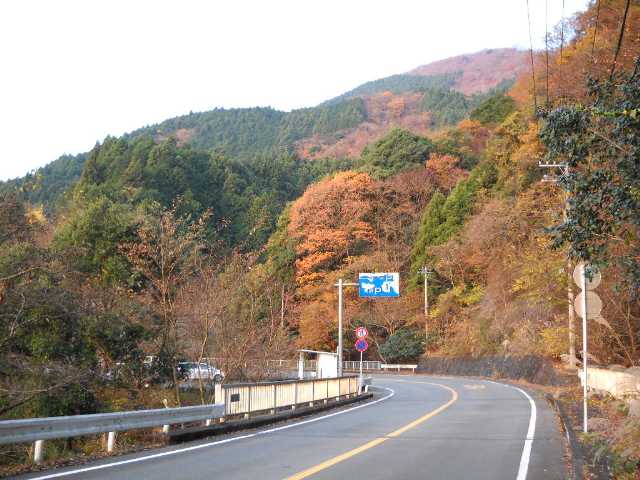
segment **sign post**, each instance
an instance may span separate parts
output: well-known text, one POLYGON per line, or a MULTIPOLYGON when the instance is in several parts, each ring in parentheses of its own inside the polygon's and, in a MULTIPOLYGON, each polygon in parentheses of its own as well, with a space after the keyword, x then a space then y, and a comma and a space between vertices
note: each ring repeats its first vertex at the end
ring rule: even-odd
POLYGON ((337 374, 340 378, 343 374, 343 286, 357 286, 357 283, 353 283, 345 282, 340 278, 335 286, 338 287, 338 354, 338 363, 337 374))
POLYGON ((583 296, 582 300, 583 334, 583 374, 584 378, 583 385, 583 420, 584 432, 588 433, 588 413, 587 390, 588 377, 587 374, 587 320, 588 316, 587 303, 587 282, 585 265, 583 262, 581 266, 582 280, 582 290, 583 296))
POLYGON ((597 320, 601 318, 600 313, 602 309, 602 302, 598 295, 593 290, 598 287, 601 281, 601 274, 596 271, 592 273, 591 278, 587 278, 587 264, 581 262, 576 266, 573 276, 575 282, 583 290, 575 299, 575 312, 582 317, 583 337, 583 429, 586 434, 588 431, 588 365, 587 319, 597 320))
POLYGON ((341 278, 334 286, 338 287, 338 371, 338 376, 341 377, 343 373, 343 287, 348 286, 359 286, 359 297, 399 297, 399 273, 359 273, 359 283, 344 282, 341 278))
MULTIPOLYGON (((363 382, 362 364, 363 352, 368 349, 368 343, 364 337, 360 337, 355 343, 355 347, 360 353, 360 358, 359 381, 359 390, 361 390, 363 382)), ((356 332, 357 336, 359 332, 365 334, 364 336, 368 333, 364 327, 360 327, 356 332)))

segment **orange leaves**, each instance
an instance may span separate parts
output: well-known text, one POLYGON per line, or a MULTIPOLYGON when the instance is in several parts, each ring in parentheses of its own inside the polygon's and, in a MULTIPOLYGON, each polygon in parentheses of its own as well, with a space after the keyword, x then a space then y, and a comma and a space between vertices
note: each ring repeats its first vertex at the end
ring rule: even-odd
POLYGON ((311 186, 305 193, 292 207, 289 228, 290 234, 298 238, 296 269, 296 280, 299 286, 318 283, 322 281, 326 272, 338 268, 347 257, 373 241, 375 237, 373 229, 365 219, 371 208, 371 197, 376 187, 375 183, 366 173, 342 172, 329 179, 325 179, 311 186))
POLYGON ((469 174, 466 171, 457 167, 459 160, 457 157, 446 154, 440 154, 432 153, 426 163, 426 167, 428 171, 433 177, 436 182, 443 190, 450 191, 457 183, 460 179, 464 178, 469 174))

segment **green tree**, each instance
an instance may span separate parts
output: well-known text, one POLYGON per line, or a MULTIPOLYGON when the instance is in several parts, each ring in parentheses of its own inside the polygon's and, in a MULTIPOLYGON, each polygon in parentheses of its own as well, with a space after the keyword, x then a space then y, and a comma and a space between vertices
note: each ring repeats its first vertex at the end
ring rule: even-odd
POLYGON ((133 281, 130 265, 126 257, 119 249, 120 244, 133 240, 135 227, 134 213, 129 206, 114 202, 104 196, 100 196, 94 199, 78 199, 77 204, 82 205, 75 209, 67 221, 57 231, 54 238, 54 246, 57 251, 66 255, 72 265, 81 272, 98 276, 103 281, 110 284, 122 283, 131 286, 133 281))
POLYGON ((569 200, 566 221, 552 229, 557 247, 567 243, 571 257, 589 262, 601 267, 610 264, 616 264, 625 270, 627 278, 626 291, 636 300, 640 291, 640 244, 637 240, 640 229, 640 164, 638 157, 640 146, 640 64, 636 64, 633 74, 620 74, 613 81, 591 82, 590 89, 593 101, 585 105, 578 104, 557 108, 547 115, 539 136, 548 150, 547 160, 556 163, 566 163, 570 174, 560 177, 560 183, 569 195, 569 200))
POLYGON ((434 146, 431 140, 414 134, 406 130, 395 128, 388 133, 385 137, 366 147, 362 154, 362 170, 377 178, 386 178, 401 171, 423 165, 429 157, 430 153, 434 151, 434 146))
POLYGON ((425 344, 424 335, 413 330, 409 329, 401 329, 389 337, 386 341, 380 348, 380 353, 386 362, 390 362, 415 361, 425 350, 425 344))
POLYGON ((510 114, 516 110, 516 105, 514 100, 510 96, 503 94, 498 94, 487 99, 482 102, 470 113, 470 117, 472 120, 476 120, 484 124, 501 124, 510 114))

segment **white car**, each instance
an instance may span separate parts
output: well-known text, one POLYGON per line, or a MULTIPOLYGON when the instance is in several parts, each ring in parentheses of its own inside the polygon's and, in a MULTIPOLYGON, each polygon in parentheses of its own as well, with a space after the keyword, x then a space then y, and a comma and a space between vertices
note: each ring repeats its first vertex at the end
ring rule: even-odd
POLYGON ((192 380, 202 379, 205 380, 213 380, 216 382, 221 382, 225 376, 222 371, 205 363, 189 362, 179 362, 178 368, 185 379, 192 380))

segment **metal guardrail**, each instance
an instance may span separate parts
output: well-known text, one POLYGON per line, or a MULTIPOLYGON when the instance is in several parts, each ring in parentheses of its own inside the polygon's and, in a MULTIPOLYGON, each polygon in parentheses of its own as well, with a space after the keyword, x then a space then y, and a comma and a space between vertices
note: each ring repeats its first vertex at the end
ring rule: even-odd
POLYGON ((116 439, 116 432, 129 430, 162 426, 164 433, 168 432, 169 425, 204 421, 208 424, 212 420, 223 416, 277 409, 283 407, 295 408, 297 404, 325 401, 332 398, 348 397, 357 394, 362 387, 357 376, 347 376, 339 378, 302 380, 251 384, 238 384, 216 385, 216 399, 226 399, 224 403, 186 407, 68 416, 0 421, 0 445, 5 444, 35 442, 33 456, 35 463, 40 463, 43 459, 43 445, 45 440, 65 438, 102 433, 108 433, 107 452, 113 452, 116 439))
POLYGON ((20 443, 51 439, 64 438, 101 433, 121 431, 206 420, 221 417, 224 412, 224 404, 212 404, 210 405, 146 410, 84 415, 54 417, 0 421, 0 444, 20 443))
POLYGON ((299 404, 312 403, 316 401, 323 401, 335 398, 346 397, 357 394, 359 389, 358 376, 344 376, 344 377, 324 379, 297 380, 281 382, 269 382, 254 384, 232 384, 222 385, 223 395, 225 406, 225 415, 247 414, 260 411, 273 410, 284 407, 294 407, 299 404))
MULTIPOLYGON (((372 370, 381 370, 381 361, 362 361, 362 369, 367 371, 372 370)), ((343 361, 343 370, 356 371, 360 369, 360 361, 343 361)))

